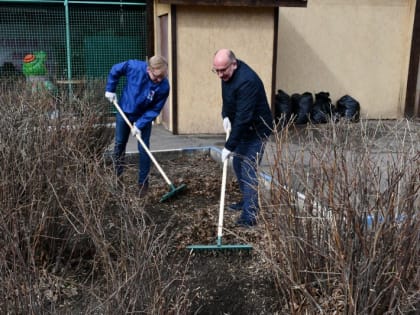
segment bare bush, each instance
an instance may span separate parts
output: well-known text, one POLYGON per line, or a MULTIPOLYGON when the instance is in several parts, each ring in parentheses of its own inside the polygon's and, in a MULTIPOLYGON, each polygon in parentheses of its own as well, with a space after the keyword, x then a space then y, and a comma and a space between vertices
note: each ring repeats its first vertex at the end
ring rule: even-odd
POLYGON ((113 131, 104 124, 104 113, 97 110, 104 105, 87 100, 74 99, 69 103, 68 95, 36 95, 8 88, 2 91, 0 102, 0 123, 2 127, 0 142, 0 173, 2 180, 0 188, 0 275, 0 313, 6 314, 117 314, 134 312, 146 314, 180 314, 188 304, 182 291, 182 275, 167 274, 165 262, 167 247, 166 231, 156 231, 152 225, 147 225, 141 201, 119 189, 111 166, 104 157, 104 152, 112 141, 113 131), (51 116, 51 110, 59 110, 58 115, 51 116))
POLYGON ((419 193, 420 181, 419 126, 412 122, 402 121, 397 124, 389 124, 385 121, 371 122, 362 121, 357 124, 340 123, 315 127, 307 126, 304 131, 285 128, 276 135, 274 160, 270 161, 272 177, 270 198, 264 201, 265 208, 262 212, 267 228, 267 241, 264 252, 270 264, 277 288, 279 298, 292 314, 312 313, 327 314, 406 314, 418 312, 420 275, 418 267, 420 227, 419 214, 420 200, 419 193))

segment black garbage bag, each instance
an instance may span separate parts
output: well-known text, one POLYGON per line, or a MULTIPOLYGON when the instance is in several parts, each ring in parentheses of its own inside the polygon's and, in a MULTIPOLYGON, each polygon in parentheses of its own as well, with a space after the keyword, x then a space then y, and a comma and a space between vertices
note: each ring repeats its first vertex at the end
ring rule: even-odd
POLYGON ((292 94, 291 97, 292 109, 293 113, 296 113, 297 111, 298 105, 299 107, 299 102, 301 95, 302 94, 296 93, 292 94))
POLYGON ((354 122, 358 122, 360 117, 360 106, 359 102, 352 97, 348 95, 344 95, 344 96, 340 98, 337 102, 336 110, 340 117, 344 117, 346 120, 354 122))
POLYGON ((293 122, 295 122, 299 106, 299 102, 301 95, 302 94, 296 93, 295 93, 291 95, 290 100, 291 98, 292 114, 292 118, 293 122))
POLYGON ((284 127, 288 124, 292 117, 293 111, 291 100, 291 98, 287 93, 280 89, 278 92, 275 97, 275 120, 276 124, 283 128, 284 127))
POLYGON ((292 103, 294 107, 294 112, 296 116, 295 123, 298 124, 306 124, 309 120, 310 115, 313 105, 313 97, 312 93, 308 92, 306 92, 302 94, 301 95, 297 94, 292 95, 292 103))
POLYGON ((315 94, 315 100, 312 108, 311 115, 311 122, 314 124, 319 124, 328 122, 334 113, 335 109, 335 107, 332 103, 328 92, 320 92, 315 94))

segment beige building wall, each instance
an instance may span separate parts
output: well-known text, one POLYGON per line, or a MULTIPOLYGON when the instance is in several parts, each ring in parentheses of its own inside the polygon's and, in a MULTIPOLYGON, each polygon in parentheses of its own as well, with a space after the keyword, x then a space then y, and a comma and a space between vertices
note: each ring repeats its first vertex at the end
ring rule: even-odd
POLYGON ((416 0, 309 0, 307 8, 280 8, 279 14, 278 59, 276 90, 281 89, 290 94, 296 93, 328 91, 334 104, 338 98, 348 93, 360 102, 362 117, 374 119, 383 118, 399 118, 403 116, 414 13, 416 0))
MULTIPOLYGON (((159 20, 161 17, 166 15, 168 18, 168 25, 167 36, 168 48, 168 63, 169 67, 168 76, 169 82, 171 83, 173 79, 173 74, 171 70, 173 62, 171 53, 171 48, 170 43, 172 42, 171 31, 171 22, 170 5, 164 4, 160 4, 154 1, 154 7, 155 17, 153 22, 154 34, 154 48, 155 54, 159 55, 163 53, 160 46, 162 36, 160 28, 160 22, 159 20)), ((173 100, 172 93, 170 93, 168 98, 167 103, 162 111, 161 115, 157 117, 156 121, 159 125, 163 123, 162 118, 162 113, 165 111, 172 114, 172 108, 173 100), (170 110, 166 110, 166 106, 168 106, 170 110)), ((169 130, 173 131, 172 119, 166 122, 166 126, 169 130)))
POLYGON ((238 58, 243 60, 251 66, 260 76, 263 81, 269 100, 271 93, 273 51, 274 35, 274 26, 273 9, 189 6, 177 6, 177 46, 178 122, 178 130, 179 134, 202 133, 223 133, 221 114, 221 81, 215 74, 211 72, 213 56, 217 49, 226 47, 232 49, 238 58))

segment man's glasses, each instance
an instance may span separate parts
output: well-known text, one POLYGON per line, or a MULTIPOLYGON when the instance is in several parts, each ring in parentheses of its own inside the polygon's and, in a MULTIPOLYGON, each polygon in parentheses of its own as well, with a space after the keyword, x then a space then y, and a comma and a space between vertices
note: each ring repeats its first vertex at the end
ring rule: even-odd
POLYGON ((213 68, 212 71, 214 73, 219 75, 220 74, 224 74, 229 68, 232 64, 233 63, 229 63, 225 68, 221 69, 217 69, 213 68))
POLYGON ((166 73, 165 72, 158 74, 154 73, 151 68, 150 70, 149 68, 149 72, 152 76, 153 77, 152 80, 161 82, 166 76, 166 73))

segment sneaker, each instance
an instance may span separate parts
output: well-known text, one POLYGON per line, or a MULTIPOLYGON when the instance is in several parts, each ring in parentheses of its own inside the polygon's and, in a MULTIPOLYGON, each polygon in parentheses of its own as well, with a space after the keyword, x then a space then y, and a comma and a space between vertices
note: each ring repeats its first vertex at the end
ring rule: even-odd
POLYGON ((147 194, 149 186, 148 182, 143 184, 139 184, 139 196, 140 198, 144 198, 147 194))
POLYGON ((236 223, 238 226, 243 227, 249 228, 255 226, 257 223, 255 219, 253 220, 246 220, 242 218, 239 218, 236 223))
POLYGON ((243 208, 243 201, 241 201, 239 202, 230 204, 228 207, 228 210, 233 211, 241 211, 243 208))

